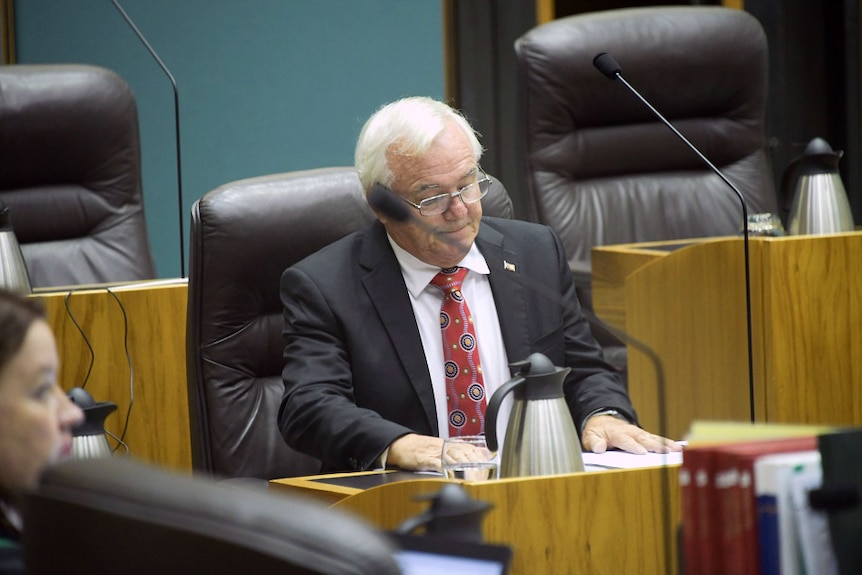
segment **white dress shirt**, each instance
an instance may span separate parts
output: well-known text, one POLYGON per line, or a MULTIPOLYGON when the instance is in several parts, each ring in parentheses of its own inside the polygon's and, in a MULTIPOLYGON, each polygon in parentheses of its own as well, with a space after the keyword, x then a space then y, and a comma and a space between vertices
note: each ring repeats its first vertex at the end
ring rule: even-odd
MULTIPOLYGON (((443 297, 442 291, 429 283, 441 269, 423 262, 396 244, 390 236, 389 241, 399 262, 413 308, 432 382, 440 437, 445 438, 449 436, 448 415, 441 330, 439 318, 443 297)), ((461 289, 473 317, 487 401, 503 383, 511 379, 507 356, 499 326, 499 321, 488 277, 490 271, 486 261, 475 244, 457 266, 469 269, 461 289)), ((501 450, 512 401, 510 394, 499 408, 497 432, 501 450)))

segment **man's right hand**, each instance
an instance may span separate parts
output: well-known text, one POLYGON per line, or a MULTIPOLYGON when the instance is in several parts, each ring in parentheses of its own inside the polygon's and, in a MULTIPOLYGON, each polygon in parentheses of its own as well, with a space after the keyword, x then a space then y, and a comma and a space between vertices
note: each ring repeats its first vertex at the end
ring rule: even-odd
POLYGON ((441 458, 443 440, 437 437, 415 434, 408 434, 397 439, 390 445, 387 460, 387 466, 393 466, 401 469, 415 471, 442 471, 441 458))

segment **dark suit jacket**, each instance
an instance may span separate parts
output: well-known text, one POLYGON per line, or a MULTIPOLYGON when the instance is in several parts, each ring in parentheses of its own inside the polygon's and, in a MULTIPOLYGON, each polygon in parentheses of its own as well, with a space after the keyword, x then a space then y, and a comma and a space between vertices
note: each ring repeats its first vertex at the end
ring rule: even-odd
MULTIPOLYGON (((410 432, 438 436, 438 430, 431 381, 405 282, 382 225, 377 221, 371 227, 343 238, 286 270, 281 279, 281 297, 284 308, 285 364, 283 372, 285 390, 278 418, 281 431, 289 446, 323 460, 326 470, 360 470, 368 468, 392 441, 410 432)), ((580 308, 561 242, 548 227, 521 221, 483 217, 476 243, 491 269, 489 279, 509 360, 520 361, 537 351, 546 355, 555 365, 573 368, 564 385, 568 402, 578 430, 586 416, 599 408, 615 408, 635 422, 636 417, 621 380, 604 361, 580 308)))

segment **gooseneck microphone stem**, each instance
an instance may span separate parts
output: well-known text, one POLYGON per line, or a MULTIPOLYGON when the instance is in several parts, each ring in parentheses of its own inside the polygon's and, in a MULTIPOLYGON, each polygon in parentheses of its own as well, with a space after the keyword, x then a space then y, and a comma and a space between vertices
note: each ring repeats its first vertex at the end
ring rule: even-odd
POLYGON ((748 367, 750 412, 750 419, 753 424, 756 419, 753 356, 753 341, 749 244, 748 217, 747 204, 741 192, 707 157, 682 134, 646 99, 630 84, 622 76, 620 67, 610 54, 603 52, 596 55, 593 61, 594 66, 603 74, 611 80, 618 80, 646 106, 653 114, 697 155, 737 196, 741 205, 743 220, 743 234, 745 277, 748 367))
POLYGON ((174 102, 176 159, 178 202, 179 240, 181 277, 186 277, 185 263, 183 201, 181 152, 180 139, 179 98, 177 84, 172 74, 142 33, 117 0, 112 0, 112 3, 168 78, 172 86, 174 102))
MULTIPOLYGON (((600 319, 595 313, 590 313, 590 320, 594 321, 620 340, 636 349, 645 355, 653 367, 656 378, 658 406, 658 432, 661 437, 668 439, 665 376, 662 360, 652 348, 636 338, 600 319)), ((661 475, 661 492, 665 502, 670 501, 670 481, 668 476, 670 471, 667 467, 666 454, 664 455, 665 470, 661 475)), ((669 502, 662 507, 662 526, 665 534, 670 534, 672 523, 669 502)), ((666 573, 672 573, 671 560, 673 556, 670 538, 666 535, 663 539, 664 553, 667 559, 666 568, 666 573)))

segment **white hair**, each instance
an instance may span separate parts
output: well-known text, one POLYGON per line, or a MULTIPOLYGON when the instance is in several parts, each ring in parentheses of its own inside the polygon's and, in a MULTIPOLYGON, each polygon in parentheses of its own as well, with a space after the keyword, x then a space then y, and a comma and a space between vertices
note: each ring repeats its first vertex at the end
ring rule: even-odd
POLYGON ((462 114, 445 103, 426 97, 407 97, 385 105, 376 111, 367 121, 363 127, 356 144, 354 162, 363 188, 367 191, 377 182, 389 187, 395 178, 388 164, 387 153, 393 147, 398 153, 410 156, 420 156, 428 150, 437 136, 443 131, 450 122, 454 122, 464 133, 471 145, 477 164, 480 159, 483 151, 476 132, 462 114))

